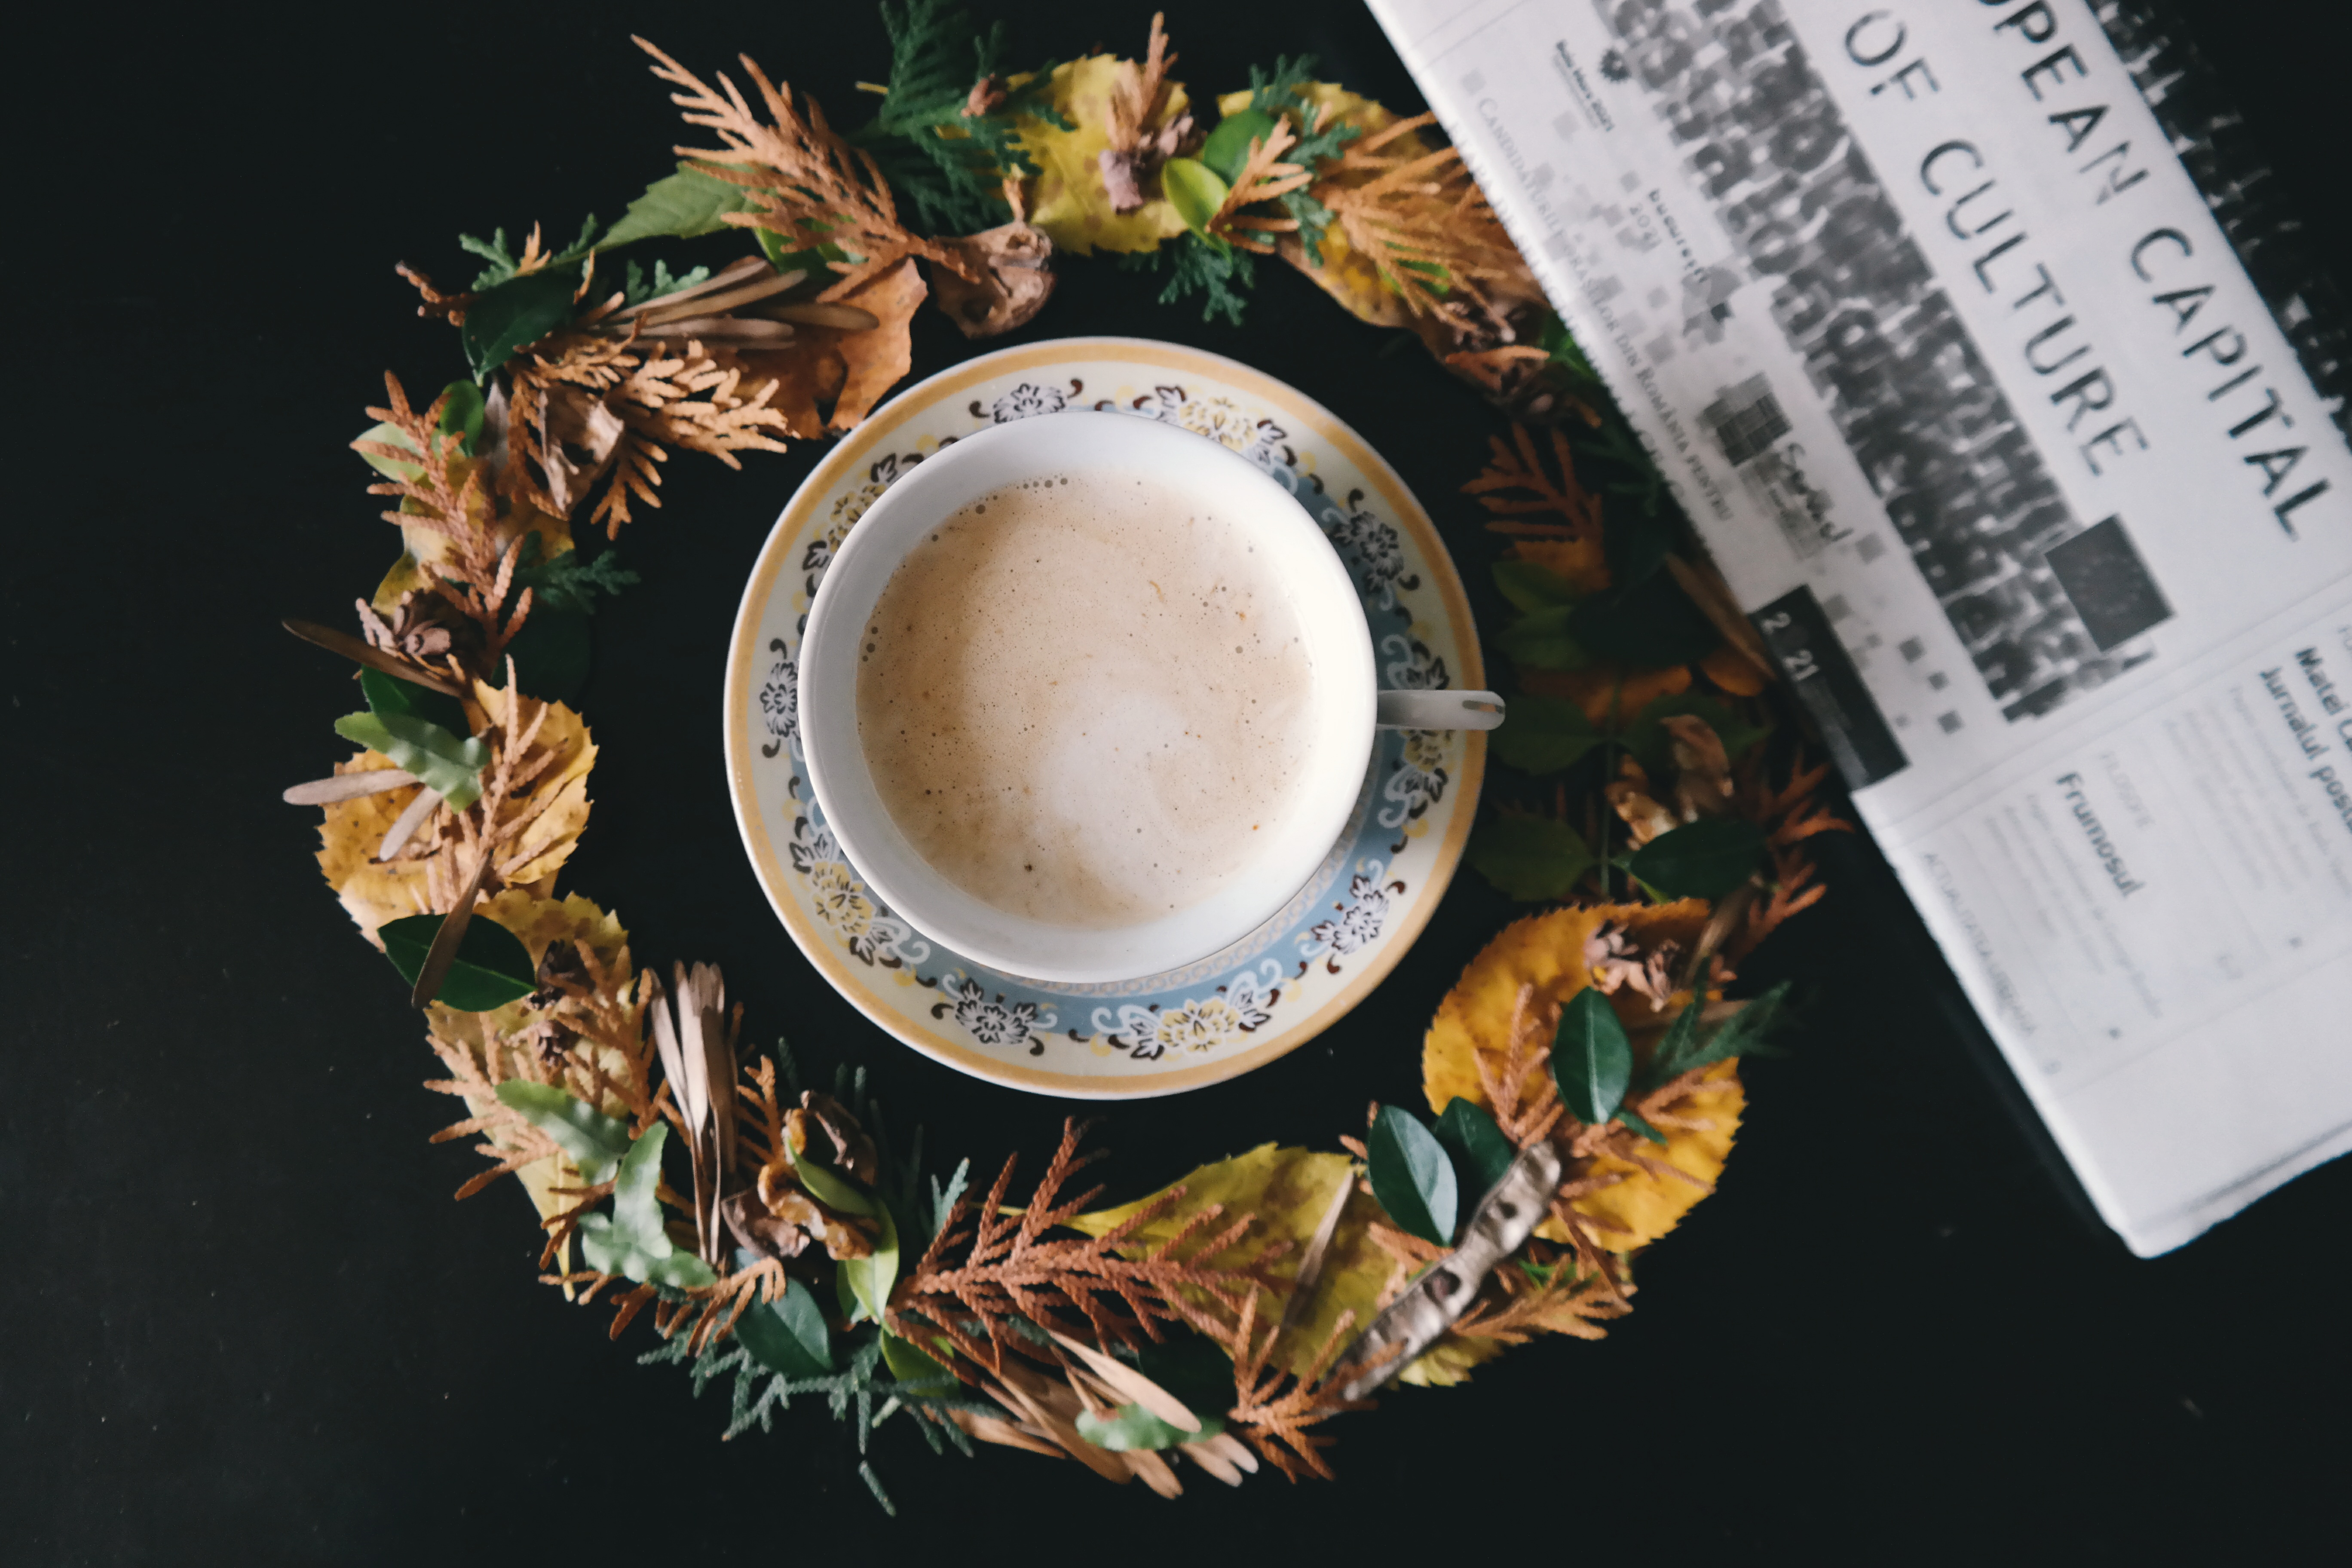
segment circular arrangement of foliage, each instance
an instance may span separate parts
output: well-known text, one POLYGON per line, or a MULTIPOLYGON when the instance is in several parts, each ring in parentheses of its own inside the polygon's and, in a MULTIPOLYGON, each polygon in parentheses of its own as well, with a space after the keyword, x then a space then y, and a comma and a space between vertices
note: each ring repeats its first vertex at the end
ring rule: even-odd
POLYGON ((1172 1496, 1179 1456, 1231 1485, 1260 1468, 1328 1476, 1323 1425, 1391 1381, 1444 1386, 1538 1333, 1595 1338, 1631 1305, 1633 1259, 1713 1189, 1744 1107, 1737 1059, 1768 1046, 1781 994, 1726 1001, 1732 964, 1820 894, 1805 840, 1843 825, 1812 801, 1820 770, 1767 778, 1768 664, 1705 561, 1686 547, 1660 480, 1429 116, 1398 117, 1286 60, 1209 105, 1188 99, 1158 19, 1140 60, 1103 55, 1007 72, 1001 38, 940 0, 885 5, 894 65, 872 121, 851 133, 753 64, 709 82, 644 45, 703 142, 607 227, 591 219, 570 246, 463 238, 487 265, 459 291, 406 267, 428 313, 456 327, 469 372, 421 407, 395 380, 358 440, 403 547, 349 632, 289 621, 301 637, 359 666, 364 709, 333 721, 357 751, 286 798, 324 809, 319 863, 346 911, 406 978, 463 1115, 436 1139, 476 1138, 489 1161, 457 1196, 514 1176, 541 1215, 543 1277, 573 1302, 611 1304, 615 1336, 650 1309, 662 1360, 732 1386, 731 1436, 807 1394, 867 1436, 900 1414, 936 1448, 987 1443, 1065 1458, 1172 1496), (1549 908, 1509 926, 1472 963, 1426 1032, 1427 1118, 1390 1104, 1336 1152, 1270 1144, 1202 1167, 1138 1204, 1095 1209, 1075 1121, 1024 1189, 1010 1158, 984 1190, 892 1144, 861 1069, 808 1084, 787 1048, 751 1047, 715 966, 639 971, 618 921, 558 879, 589 820, 596 742, 573 707, 596 603, 636 581, 614 551, 576 548, 576 520, 613 536, 658 504, 661 467, 679 449, 725 460, 853 427, 908 370, 910 320, 927 297, 973 338, 1019 326, 1047 303, 1057 259, 1103 249, 1162 278, 1161 296, 1238 320, 1259 258, 1294 265, 1364 321, 1410 331, 1516 421, 1470 484, 1503 547, 1491 570, 1516 616, 1493 637, 1518 680, 1494 752, 1549 808, 1499 810, 1474 837, 1470 860, 1508 894, 1549 908))

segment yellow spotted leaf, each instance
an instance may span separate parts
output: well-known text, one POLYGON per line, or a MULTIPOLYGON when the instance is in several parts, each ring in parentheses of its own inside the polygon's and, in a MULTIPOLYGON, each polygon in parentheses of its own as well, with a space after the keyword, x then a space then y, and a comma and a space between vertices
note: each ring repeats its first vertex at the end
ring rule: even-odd
POLYGON ((1578 702, 1592 723, 1604 726, 1610 723, 1612 707, 1620 728, 1657 698, 1682 694, 1689 689, 1693 679, 1688 667, 1630 670, 1619 665, 1606 663, 1581 669, 1562 671, 1521 669, 1520 687, 1529 693, 1578 702))
MULTIPOLYGON (((1369 1225, 1381 1214, 1376 1202, 1355 1186, 1355 1165, 1349 1156, 1266 1143, 1238 1156, 1201 1167, 1181 1179, 1182 1194, 1171 1207, 1134 1234, 1133 1244, 1121 1249, 1132 1257, 1176 1234, 1187 1219, 1212 1203, 1221 1205, 1227 1218, 1244 1213, 1255 1216, 1249 1232, 1227 1252, 1197 1261, 1221 1268, 1246 1267, 1263 1257, 1276 1241, 1289 1242, 1286 1252, 1264 1266, 1273 1289, 1259 1300, 1261 1315, 1278 1318, 1286 1310, 1300 1258, 1343 1182, 1352 1191, 1329 1247, 1310 1304, 1276 1345, 1273 1362, 1295 1374, 1305 1374, 1345 1310, 1356 1312, 1351 1336, 1376 1316, 1381 1291, 1393 1271, 1392 1260, 1370 1238, 1369 1225)), ((1065 1223, 1090 1236, 1100 1236, 1152 1200, 1149 1198, 1120 1207, 1078 1215, 1065 1223)))
MULTIPOLYGON (((1133 64, 1105 54, 1063 63, 1052 74, 1051 103, 1075 129, 1065 131, 1041 118, 1024 115, 1016 120, 1016 133, 1023 151, 1038 170, 1027 191, 1030 222, 1047 232, 1056 247, 1083 257, 1098 248, 1117 252, 1148 251, 1186 229, 1171 205, 1155 194, 1133 213, 1114 213, 1100 174, 1098 156, 1108 148, 1108 110, 1112 91, 1133 64)), ((1182 86, 1171 82, 1162 111, 1144 131, 1154 132, 1183 112, 1188 101, 1182 86)))
MULTIPOLYGON (((633 980, 627 948, 628 933, 616 918, 583 896, 574 894, 560 900, 539 897, 521 888, 508 888, 478 906, 477 918, 490 919, 511 931, 538 963, 555 942, 583 941, 596 956, 615 992, 625 992, 633 980)), ((460 1013, 436 1002, 427 1009, 430 1034, 444 1043, 463 1045, 480 1060, 484 1043, 490 1034, 511 1035, 527 1028, 541 1016, 527 996, 485 1013, 460 1013)), ((616 1053, 604 1053, 607 1071, 619 1072, 623 1065, 616 1053)), ((609 1114, 621 1114, 625 1107, 614 1097, 602 1107, 609 1114)))
MULTIPOLYGON (((373 858, 388 829, 416 795, 413 786, 359 796, 326 805, 320 830, 321 846, 316 856, 327 880, 363 933, 372 942, 384 922, 425 911, 425 862, 421 860, 380 864, 373 858)), ((336 776, 392 768, 391 760, 373 752, 363 752, 335 767, 336 776)))
MULTIPOLYGON (((554 760, 530 782, 528 789, 497 804, 497 822, 501 825, 528 816, 528 822, 515 837, 499 846, 500 879, 510 887, 525 886, 552 876, 572 853, 590 815, 585 782, 598 751, 581 714, 561 703, 547 704, 544 720, 539 718, 540 704, 524 693, 519 716, 521 731, 538 723, 531 751, 553 752, 554 760)), ((475 689, 475 702, 501 731, 514 732, 508 692, 478 681, 475 689)), ((493 782, 486 770, 486 788, 493 782)))
POLYGON ((1472 1369, 1499 1355, 1507 1346, 1500 1339, 1463 1337, 1448 1332, 1420 1357, 1399 1372, 1396 1382, 1420 1386, 1452 1387, 1469 1381, 1472 1369))
POLYGON ((1524 539, 1517 542, 1506 553, 1508 558, 1524 561, 1541 567, 1562 578, 1578 595, 1590 595, 1603 591, 1611 585, 1603 541, 1598 531, 1579 538, 1564 540, 1524 539))

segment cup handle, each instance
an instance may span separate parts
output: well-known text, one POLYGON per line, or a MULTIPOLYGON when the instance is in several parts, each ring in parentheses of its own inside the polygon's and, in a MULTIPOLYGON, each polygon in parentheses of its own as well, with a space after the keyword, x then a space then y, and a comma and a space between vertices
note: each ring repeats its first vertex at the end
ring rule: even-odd
POLYGON ((1383 689, 1378 692, 1376 726, 1381 729, 1438 731, 1486 731, 1497 728, 1505 720, 1504 699, 1492 691, 1441 689, 1383 689))

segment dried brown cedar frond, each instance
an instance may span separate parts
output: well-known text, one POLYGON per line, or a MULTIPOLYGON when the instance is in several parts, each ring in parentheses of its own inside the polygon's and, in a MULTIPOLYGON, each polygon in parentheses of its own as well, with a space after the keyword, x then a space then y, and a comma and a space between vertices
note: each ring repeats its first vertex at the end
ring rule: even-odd
POLYGON ((1745 926, 1725 944, 1725 952, 1735 961, 1750 952, 1783 922, 1821 900, 1827 887, 1815 881, 1817 869, 1802 841, 1823 832, 1853 832, 1853 825, 1813 800, 1813 794, 1827 778, 1827 764, 1794 767, 1787 784, 1776 792, 1765 783, 1760 762, 1752 765, 1738 792, 1738 814, 1767 827, 1767 840, 1774 868, 1769 895, 1750 906, 1745 926))
POLYGON ((607 472, 612 478, 591 518, 613 534, 632 517, 633 501, 657 507, 658 468, 673 446, 703 452, 738 468, 740 450, 784 451, 787 417, 772 405, 780 387, 773 369, 757 369, 737 350, 629 331, 615 338, 600 331, 601 315, 543 340, 509 365, 514 392, 507 472, 520 497, 554 515, 566 515, 607 472))
POLYGON ((1548 432, 1551 458, 1559 476, 1556 480, 1547 469, 1531 433, 1524 425, 1514 424, 1509 446, 1500 437, 1490 437, 1490 458, 1479 475, 1463 487, 1464 493, 1477 496, 1484 509, 1505 520, 1546 513, 1560 520, 1556 523, 1498 521, 1487 523, 1488 530, 1519 536, 1565 539, 1597 536, 1602 524, 1600 499, 1585 490, 1576 477, 1573 454, 1564 435, 1556 426, 1548 432))
POLYGON ((672 96, 688 123, 718 132, 722 147, 673 149, 705 174, 747 189, 761 203, 759 212, 726 214, 729 223, 770 230, 797 251, 832 243, 862 259, 826 264, 840 276, 818 298, 836 300, 908 257, 922 257, 962 273, 969 264, 948 248, 911 233, 900 223, 889 186, 874 158, 832 132, 818 104, 809 99, 805 119, 795 106, 791 85, 773 86, 749 56, 739 57, 772 123, 764 123, 729 78, 720 73, 717 92, 641 37, 633 40, 657 62, 655 76, 683 89, 672 96))
POLYGON ((1573 417, 1594 428, 1601 424, 1601 413, 1584 398, 1559 386, 1547 373, 1551 361, 1549 351, 1526 343, 1507 343, 1483 349, 1467 349, 1441 353, 1442 363, 1479 389, 1489 401, 1516 420, 1557 424, 1573 417))
POLYGON ((1342 1412, 1372 1408, 1372 1401, 1339 1399, 1324 1377, 1348 1341, 1356 1321, 1353 1310, 1342 1311, 1304 1376, 1293 1378, 1268 1363, 1280 1329, 1269 1322, 1262 1335, 1256 1331, 1256 1294, 1249 1294, 1232 1335, 1236 1397, 1227 1420, 1264 1459, 1295 1482, 1306 1474, 1335 1479, 1320 1451, 1331 1445, 1331 1437, 1310 1434, 1307 1429, 1342 1412))
POLYGON ((1112 210, 1125 215, 1145 205, 1147 183, 1152 172, 1186 144, 1194 133, 1194 120, 1188 110, 1153 131, 1149 129, 1165 114, 1172 86, 1167 75, 1179 58, 1168 50, 1163 14, 1155 13, 1143 62, 1121 61, 1105 110, 1106 148, 1097 154, 1097 164, 1112 210))
POLYGON ((351 443, 356 451, 416 466, 422 470, 415 480, 389 477, 369 487, 369 494, 401 497, 404 505, 381 515, 402 528, 418 528, 446 540, 446 555, 430 563, 430 586, 480 628, 479 660, 489 667, 527 621, 534 595, 528 587, 507 607, 522 533, 501 529, 497 499, 483 486, 480 466, 458 453, 462 437, 438 429, 447 393, 420 415, 412 407, 397 377, 386 373, 389 407, 369 407, 368 415, 401 432, 409 447, 362 439, 351 443))
POLYGON ((1349 143, 1340 156, 1320 166, 1312 194, 1333 213, 1350 247, 1362 254, 1413 315, 1444 323, 1459 349, 1477 350, 1517 341, 1510 310, 1516 301, 1541 298, 1538 287, 1454 148, 1424 151, 1416 133, 1435 124, 1433 114, 1406 118, 1349 143))
MULTIPOLYGON (((1253 137, 1243 166, 1221 206, 1205 226, 1211 235, 1255 252, 1272 255, 1278 246, 1264 235, 1297 231, 1300 226, 1296 217, 1251 215, 1244 210, 1306 186, 1313 177, 1303 165, 1281 161, 1281 155, 1299 141, 1285 118, 1263 139, 1253 137)), ((1328 118, 1328 104, 1321 118, 1328 118)))
POLYGON ((404 262, 396 264, 395 272, 417 289, 422 298, 417 313, 425 318, 442 320, 454 326, 463 324, 466 311, 478 298, 473 292, 444 293, 438 290, 427 275, 421 270, 404 262))
POLYGON ((1538 1243, 1530 1243, 1528 1259, 1545 1273, 1540 1285, 1517 1268, 1498 1268, 1489 1279, 1494 1289, 1482 1297, 1451 1327, 1450 1334, 1464 1339, 1494 1341, 1507 1345, 1522 1343, 1537 1333, 1559 1333, 1591 1341, 1606 1337, 1598 1321, 1622 1317, 1632 1310, 1621 1295, 1612 1294, 1608 1279, 1575 1269, 1573 1252, 1562 1256, 1538 1243))
POLYGON ((1003 1377, 1007 1344, 1038 1361, 1055 1359, 1012 1326, 1015 1320, 1108 1349, 1160 1338, 1160 1324, 1181 1322, 1222 1341, 1225 1335, 1213 1309, 1236 1315, 1256 1285, 1249 1274, 1197 1263, 1232 1247, 1249 1226, 1246 1215, 1218 1229, 1222 1205, 1205 1205, 1165 1241, 1139 1258, 1122 1257, 1118 1247, 1183 1194, 1181 1186, 1171 1188, 1099 1237, 1045 1240, 1045 1234, 1087 1206, 1100 1188, 1066 1198, 1062 1190, 1069 1176, 1097 1155, 1076 1156, 1084 1126, 1071 1118, 1050 1165, 1024 1208, 1008 1215, 1005 1200, 1018 1157, 1010 1158, 987 1197, 977 1205, 960 1200, 916 1268, 898 1283, 886 1313, 893 1331, 911 1339, 927 1332, 943 1335, 955 1348, 950 1368, 970 1383, 982 1372, 1003 1377))

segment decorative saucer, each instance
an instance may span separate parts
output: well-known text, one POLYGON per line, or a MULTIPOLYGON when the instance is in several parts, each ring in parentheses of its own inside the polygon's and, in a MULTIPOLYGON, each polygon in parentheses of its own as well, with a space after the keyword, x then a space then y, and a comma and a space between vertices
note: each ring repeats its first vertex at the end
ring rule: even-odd
POLYGON ((1115 984, 1076 985, 1034 981, 987 969, 929 942, 877 900, 827 832, 800 765, 795 671, 801 626, 833 552, 875 497, 931 453, 982 426, 1075 408, 1115 410, 1176 424, 1242 453, 1287 486, 1326 530, 1360 590, 1385 687, 1483 686, 1477 640, 1459 577, 1430 520, 1396 474, 1348 426, 1298 391, 1225 357, 1152 341, 1102 337, 1061 340, 981 355, 902 392, 845 437, 787 504, 757 560, 736 621, 726 679, 725 742, 735 814, 757 875, 793 940, 835 987, 889 1034, 948 1066, 1009 1087, 1082 1099, 1142 1098, 1197 1088, 1248 1071, 1307 1042, 1358 1005, 1398 962, 1434 910, 1457 866, 1476 805, 1485 738, 1475 732, 1381 731, 1349 826, 1307 885, 1275 918, 1223 952, 1176 971, 1115 984))

